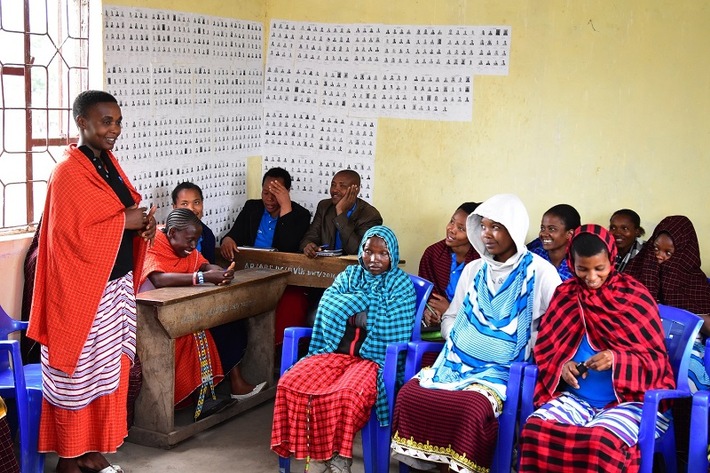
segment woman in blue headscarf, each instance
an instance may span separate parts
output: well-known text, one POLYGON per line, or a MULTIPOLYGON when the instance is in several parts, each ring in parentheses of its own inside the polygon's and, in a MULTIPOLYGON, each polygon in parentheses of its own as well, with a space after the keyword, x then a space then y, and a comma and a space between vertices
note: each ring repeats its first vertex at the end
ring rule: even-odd
POLYGON ((281 456, 308 460, 310 472, 350 471, 354 436, 366 423, 374 405, 381 425, 387 425, 388 415, 382 374, 387 344, 410 341, 415 315, 415 291, 408 275, 397 267, 399 260, 398 242, 393 232, 385 226, 374 226, 365 233, 358 254, 359 264, 350 266, 336 277, 332 285, 325 291, 318 308, 308 355, 282 376, 277 388, 272 431, 271 449, 281 456))

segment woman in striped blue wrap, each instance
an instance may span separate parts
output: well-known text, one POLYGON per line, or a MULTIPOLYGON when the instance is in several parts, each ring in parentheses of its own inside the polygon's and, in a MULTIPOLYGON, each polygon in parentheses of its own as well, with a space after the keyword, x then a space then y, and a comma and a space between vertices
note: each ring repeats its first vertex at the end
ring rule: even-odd
POLYGON ((442 334, 445 344, 433 366, 425 368, 400 390, 395 404, 392 447, 394 457, 418 469, 465 472, 488 472, 491 466, 498 429, 497 418, 502 411, 511 362, 529 359, 535 339, 540 318, 544 313, 555 289, 562 282, 554 266, 526 248, 525 244, 529 223, 527 211, 518 196, 502 194, 491 197, 483 203, 468 217, 466 227, 469 240, 481 258, 466 265, 458 282, 453 299, 442 319, 442 334))

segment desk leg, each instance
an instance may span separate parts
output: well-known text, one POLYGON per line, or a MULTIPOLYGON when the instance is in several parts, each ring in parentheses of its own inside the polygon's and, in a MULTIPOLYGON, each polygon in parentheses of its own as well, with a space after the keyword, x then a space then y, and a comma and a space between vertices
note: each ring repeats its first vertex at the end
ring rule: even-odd
POLYGON ((275 381, 274 326, 275 328, 275 312, 273 310, 248 318, 247 321, 248 331, 249 335, 247 349, 241 365, 241 371, 245 379, 252 384, 256 384, 263 381, 267 381, 269 386, 273 386, 275 381))
POLYGON ((175 370, 174 351, 175 341, 169 338, 156 319, 152 308, 139 306, 137 328, 137 350, 141 359, 143 375, 142 387, 135 406, 135 426, 144 431, 155 432, 159 438, 174 431, 174 374, 175 370))

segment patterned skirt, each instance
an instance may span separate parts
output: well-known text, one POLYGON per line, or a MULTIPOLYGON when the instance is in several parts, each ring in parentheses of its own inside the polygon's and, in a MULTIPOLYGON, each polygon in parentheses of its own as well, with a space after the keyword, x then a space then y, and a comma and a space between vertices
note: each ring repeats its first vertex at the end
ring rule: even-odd
POLYGON ((378 365, 371 361, 343 354, 322 354, 308 357, 298 362, 280 378, 276 394, 272 430, 271 447, 274 452, 283 457, 293 455, 298 459, 310 459, 316 461, 329 460, 336 453, 344 457, 352 458, 354 436, 367 422, 376 399, 377 391, 376 384, 378 365))
POLYGON ((99 397, 90 403, 87 407, 77 410, 64 409, 54 406, 43 398, 38 449, 40 453, 55 452, 61 457, 70 458, 77 457, 89 452, 115 453, 127 435, 127 405, 128 383, 131 360, 124 354, 121 359, 120 381, 117 389, 113 393, 99 397))
POLYGON ((491 466, 498 432, 498 423, 490 398, 477 391, 471 390, 455 391, 428 389, 421 387, 418 379, 412 379, 403 386, 396 398, 392 429, 393 434, 392 447, 395 458, 416 468, 429 469, 432 463, 447 464, 452 471, 461 472, 488 472, 491 466))
POLYGON ((640 463, 640 451, 637 445, 630 447, 604 427, 582 427, 551 422, 535 417, 530 417, 524 426, 521 439, 521 459, 520 472, 570 472, 574 464, 574 472, 623 472, 630 473, 639 471, 640 463))
MULTIPOLYGON (((521 439, 521 461, 520 472, 568 472, 573 464, 575 472, 599 472, 616 471, 629 473, 638 471, 640 466, 640 451, 637 445, 642 405, 638 402, 628 402, 619 404, 610 408, 598 409, 592 407, 582 399, 570 393, 564 393, 536 410, 528 419, 523 429, 521 439)), ((656 438, 669 428, 669 419, 663 414, 658 414, 655 431, 656 438)))
POLYGON ((56 452, 60 457, 73 458, 88 452, 113 453, 122 443, 127 434, 127 398, 130 368, 135 355, 136 325, 136 314, 132 273, 108 282, 103 293, 94 321, 77 363, 75 371, 72 376, 49 366, 50 355, 47 346, 42 346, 41 353, 43 381, 43 396, 38 448, 40 452, 56 452))
POLYGON ((4 473, 20 473, 19 465, 14 452, 14 446, 8 422, 5 416, 6 412, 5 406, 1 397, 0 399, 0 471, 4 473))
POLYGON ((188 398, 193 391, 205 384, 209 385, 210 380, 215 386, 225 377, 218 353, 218 348, 209 329, 180 337, 175 340, 175 385, 174 404, 182 406, 182 401, 188 400, 188 404, 192 403, 188 398))

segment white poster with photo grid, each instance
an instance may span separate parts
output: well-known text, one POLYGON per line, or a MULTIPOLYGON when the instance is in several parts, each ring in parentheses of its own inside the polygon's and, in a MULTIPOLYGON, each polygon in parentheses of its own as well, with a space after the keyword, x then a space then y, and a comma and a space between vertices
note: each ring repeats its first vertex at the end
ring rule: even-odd
POLYGON ((293 176, 292 198, 314 212, 318 201, 327 197, 331 178, 340 169, 355 169, 362 177, 361 198, 373 200, 377 122, 380 117, 448 121, 471 121, 473 117, 473 75, 508 75, 511 33, 510 26, 392 25, 377 24, 336 24, 272 20, 264 63, 262 23, 165 10, 109 6, 104 9, 104 29, 107 90, 117 96, 125 117, 123 133, 115 153, 147 203, 159 206, 158 220, 164 220, 171 207, 169 192, 182 180, 190 180, 201 186, 205 194, 205 221, 219 236, 227 230, 246 200, 246 156, 262 155, 263 171, 275 166, 285 167, 293 176))
POLYGON ((188 180, 202 187, 205 200, 203 221, 219 236, 229 229, 246 199, 246 156, 262 155, 263 107, 263 27, 262 23, 162 10, 110 6, 104 9, 104 31, 107 91, 116 96, 122 109, 124 127, 114 152, 146 204, 156 205, 158 222, 164 221, 172 206, 170 193, 178 183, 188 180))
POLYGON ((263 172, 276 165, 287 169, 293 176, 292 198, 313 212, 319 200, 328 197, 331 177, 340 169, 354 169, 360 173, 363 183, 360 197, 371 202, 373 195, 377 121, 379 117, 448 121, 471 121, 473 117, 473 75, 508 75, 511 31, 510 26, 442 26, 363 24, 337 24, 272 20, 270 27, 264 85, 264 151, 263 172))

